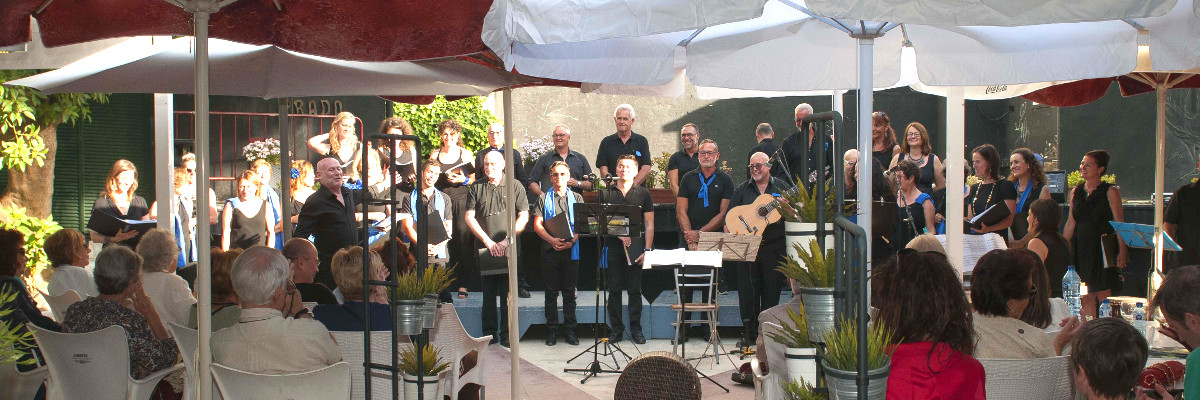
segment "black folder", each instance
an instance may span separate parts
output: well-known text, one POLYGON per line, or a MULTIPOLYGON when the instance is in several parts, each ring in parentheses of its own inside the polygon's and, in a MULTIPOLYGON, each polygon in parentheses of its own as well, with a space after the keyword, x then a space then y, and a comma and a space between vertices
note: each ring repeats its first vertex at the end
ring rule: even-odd
POLYGON ((544 221, 543 225, 548 234, 553 237, 569 241, 573 240, 573 235, 570 228, 570 223, 565 212, 560 212, 556 216, 544 221))
POLYGON ((1000 222, 1012 213, 1004 202, 999 202, 989 207, 981 213, 977 215, 970 221, 972 226, 978 227, 984 224, 989 225, 993 225, 1000 222))
POLYGON ((157 220, 132 220, 122 219, 103 211, 98 211, 92 213, 87 224, 87 228, 102 235, 109 236, 114 236, 122 231, 129 230, 137 231, 139 235, 157 226, 157 220))

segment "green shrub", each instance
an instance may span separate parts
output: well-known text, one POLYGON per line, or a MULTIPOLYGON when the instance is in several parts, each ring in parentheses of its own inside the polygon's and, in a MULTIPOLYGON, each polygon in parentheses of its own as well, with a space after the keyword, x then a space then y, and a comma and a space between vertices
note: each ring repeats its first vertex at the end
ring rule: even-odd
MULTIPOLYGON (((50 271, 48 258, 45 253, 43 247, 46 238, 53 233, 61 229, 61 226, 50 218, 43 219, 29 216, 25 213, 25 208, 17 206, 10 207, 0 207, 0 228, 15 230, 21 233, 24 237, 26 255, 29 261, 27 270, 24 278, 29 278, 50 271)), ((43 276, 44 280, 48 281, 48 276, 43 276)))
POLYGON ((449 363, 443 361, 439 351, 430 344, 426 344, 422 349, 421 354, 422 358, 420 364, 418 364, 415 346, 409 344, 401 352, 399 366, 404 373, 413 376, 421 375, 426 376, 435 376, 445 370, 449 367, 449 363))
MULTIPOLYGON (((858 352, 857 325, 854 320, 846 319, 841 319, 840 329, 827 332, 824 337, 826 346, 824 359, 830 368, 845 371, 852 371, 857 370, 857 356, 858 352)), ((874 322, 869 329, 867 336, 867 369, 872 370, 880 368, 887 364, 890 360, 889 348, 893 341, 892 331, 879 322, 874 322)))
POLYGON ((828 261, 833 261, 834 253, 832 249, 822 252, 817 240, 813 239, 809 244, 808 250, 798 243, 793 245, 802 260, 798 261, 789 255, 785 255, 784 259, 776 269, 786 277, 796 280, 801 287, 834 287, 835 269, 828 261))
POLYGON ((782 334, 772 332, 767 334, 768 337, 777 342, 781 343, 790 348, 809 348, 813 347, 810 341, 807 329, 806 314, 805 307, 801 304, 799 314, 791 309, 787 309, 788 316, 790 321, 780 321, 780 325, 783 331, 782 334))
POLYGON ((454 101, 448 101, 442 96, 437 96, 435 101, 429 105, 416 105, 401 103, 394 103, 394 115, 404 118, 411 124, 414 130, 414 135, 421 137, 422 156, 427 158, 431 152, 441 146, 440 133, 436 131, 437 125, 447 119, 455 119, 463 126, 462 139, 466 148, 475 151, 488 146, 487 133, 487 126, 499 120, 490 112, 483 107, 483 102, 486 97, 481 96, 466 98, 454 101))
POLYGON ((422 277, 418 277, 417 273, 415 269, 407 273, 402 274, 397 277, 397 286, 395 291, 394 298, 398 300, 419 300, 424 299, 425 295, 431 293, 440 293, 448 287, 454 275, 454 268, 436 264, 427 267, 422 277))
MULTIPOLYGON (((5 365, 19 363, 23 365, 30 365, 34 363, 34 359, 19 361, 20 357, 35 346, 34 339, 31 332, 26 329, 23 333, 20 325, 9 326, 3 317, 17 311, 16 307, 7 307, 0 307, 0 368, 12 368, 5 365)), ((16 301, 17 293, 11 290, 0 293, 0 305, 5 305, 16 301)))
POLYGON ((787 400, 824 400, 828 398, 826 395, 818 393, 813 386, 800 377, 798 381, 789 379, 782 381, 780 384, 787 400))

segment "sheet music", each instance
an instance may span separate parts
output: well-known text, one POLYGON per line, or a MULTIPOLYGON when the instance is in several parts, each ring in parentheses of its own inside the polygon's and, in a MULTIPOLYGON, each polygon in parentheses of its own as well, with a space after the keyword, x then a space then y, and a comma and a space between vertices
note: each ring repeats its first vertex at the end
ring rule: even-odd
MULTIPOLYGON (((995 233, 989 233, 984 235, 963 235, 963 241, 964 245, 963 252, 963 263, 962 270, 964 273, 972 271, 979 258, 984 254, 992 250, 1008 248, 1003 238, 995 233)), ((936 237, 943 246, 946 247, 946 235, 936 235, 936 237)))
POLYGON ((722 259, 722 251, 689 251, 685 249, 675 249, 673 250, 653 250, 644 253, 643 265, 643 269, 651 269, 655 266, 672 266, 677 265, 700 266, 707 266, 715 268, 721 267, 722 259))

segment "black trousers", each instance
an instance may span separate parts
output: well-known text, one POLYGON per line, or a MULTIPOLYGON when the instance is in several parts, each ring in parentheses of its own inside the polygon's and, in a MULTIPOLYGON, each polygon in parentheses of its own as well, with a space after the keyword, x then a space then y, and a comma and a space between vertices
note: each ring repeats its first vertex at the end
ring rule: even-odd
POLYGON ((755 262, 741 262, 734 264, 738 274, 738 284, 740 315, 745 328, 750 334, 751 343, 757 338, 759 323, 758 318, 760 313, 765 310, 778 305, 781 291, 786 284, 786 278, 776 268, 785 250, 781 239, 778 244, 763 242, 765 246, 760 247, 755 262))
POLYGON ((508 318, 508 309, 507 296, 509 287, 508 286, 508 274, 497 274, 493 275, 486 275, 479 277, 483 287, 482 311, 482 334, 487 335, 493 335, 493 338, 499 339, 507 336, 508 318), (497 313, 497 300, 500 296, 499 307, 499 317, 497 313))
POLYGON ((542 252, 541 265, 542 273, 546 289, 544 305, 547 329, 555 333, 558 328, 558 296, 561 292, 563 299, 563 320, 562 325, 569 330, 573 330, 577 327, 576 308, 576 290, 579 268, 579 260, 571 260, 571 250, 562 251, 546 250, 542 252))
POLYGON ((630 265, 626 260, 625 253, 619 240, 614 246, 611 242, 608 251, 608 264, 606 282, 608 286, 608 306, 609 324, 614 332, 623 332, 625 327, 622 318, 622 308, 623 304, 622 291, 628 291, 629 303, 628 309, 629 317, 629 326, 632 331, 641 331, 642 327, 640 321, 642 306, 642 269, 640 265, 630 265))

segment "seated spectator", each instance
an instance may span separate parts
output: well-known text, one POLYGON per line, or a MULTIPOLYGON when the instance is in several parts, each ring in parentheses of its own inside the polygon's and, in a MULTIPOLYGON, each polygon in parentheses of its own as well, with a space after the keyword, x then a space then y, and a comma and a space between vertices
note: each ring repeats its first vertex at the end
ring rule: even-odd
MULTIPOLYGON (((783 326, 783 321, 789 321, 786 323, 791 324, 788 309, 799 314, 801 305, 800 286, 795 280, 788 278, 788 283, 793 296, 791 301, 771 307, 759 314, 760 331, 761 333, 761 324, 769 322, 783 326)), ((769 368, 767 361, 767 356, 765 351, 757 351, 755 355, 763 372, 768 374, 769 368)), ((765 349, 765 335, 759 335, 756 342, 757 349, 765 349)))
POLYGON ((187 324, 190 311, 196 302, 186 281, 175 273, 179 249, 175 243, 173 234, 163 229, 153 229, 143 234, 136 251, 142 258, 142 286, 153 302, 164 325, 174 323, 183 326, 187 324))
MULTIPOLYGON (((1200 399, 1200 352, 1193 351, 1200 342, 1200 290, 1196 290, 1200 285, 1200 266, 1193 265, 1173 269, 1166 276, 1151 302, 1154 308, 1160 310, 1167 323, 1158 332, 1177 341, 1190 351, 1185 364, 1184 399, 1200 399)), ((1154 389, 1163 400, 1175 400, 1164 387, 1158 386, 1154 389)), ((1143 392, 1138 399, 1147 398, 1143 392)))
POLYGON ((885 289, 875 293, 879 307, 877 322, 892 330, 897 342, 893 347, 887 389, 887 399, 985 399, 985 374, 982 364, 971 356, 976 349, 970 308, 957 273, 944 254, 906 249, 877 267, 876 272, 884 269, 884 273, 875 277, 874 287, 885 289))
MULTIPOLYGON (((214 332, 233 325, 237 323, 242 310, 238 304, 238 298, 232 286, 231 270, 235 260, 244 251, 235 248, 228 251, 223 251, 218 247, 214 247, 210 250, 211 254, 211 328, 214 332)), ((188 328, 197 329, 198 324, 196 312, 197 308, 194 304, 189 311, 188 322, 188 328)))
MULTIPOLYGON (((342 305, 323 304, 317 305, 313 311, 314 318, 323 323, 330 331, 363 331, 367 307, 370 307, 371 331, 390 331, 392 327, 392 317, 384 288, 380 286, 372 287, 370 297, 365 303, 363 297, 363 249, 358 246, 351 246, 338 251, 332 259, 332 270, 335 281, 345 300, 342 305)), ((376 280, 385 280, 388 275, 378 254, 370 250, 366 255, 369 259, 370 270, 376 280)))
POLYGON ((50 262, 54 269, 50 280, 47 286, 47 292, 52 296, 60 296, 68 290, 73 290, 79 294, 81 298, 96 297, 98 293, 91 273, 84 268, 89 264, 90 247, 87 241, 79 231, 72 229, 62 229, 46 237, 44 249, 50 262))
POLYGON ((143 258, 123 245, 109 245, 100 252, 95 261, 94 280, 100 295, 71 305, 64 314, 63 329, 69 333, 83 333, 97 331, 114 325, 123 327, 128 337, 130 360, 130 375, 135 379, 141 379, 155 372, 174 365, 178 358, 177 348, 160 319, 152 300, 143 288, 142 271, 143 258))
POLYGON ((232 368, 262 374, 283 374, 316 370, 339 362, 342 357, 341 351, 324 326, 315 320, 303 308, 299 297, 288 283, 289 268, 287 261, 278 250, 264 246, 253 246, 235 260, 232 270, 232 283, 242 309, 238 323, 214 333, 211 340, 213 361, 232 368))
POLYGON ((948 256, 948 255, 944 247, 934 234, 930 233, 924 233, 926 234, 919 235, 907 243, 906 248, 921 252, 933 252, 948 256))
POLYGON ((411 271, 415 264, 415 254, 410 253, 408 245, 399 238, 393 241, 382 240, 372 244, 371 250, 378 254, 383 263, 384 269, 397 274, 405 274, 411 271), (393 258, 395 263, 393 266, 393 258))
POLYGON ((1007 249, 988 252, 979 259, 972 273, 971 286, 971 299, 975 312, 973 316, 974 329, 978 337, 975 357, 994 359, 1028 359, 1050 357, 1062 354, 1063 347, 1070 341, 1079 325, 1078 318, 1070 318, 1061 323, 1062 329, 1054 336, 1019 319, 1030 304, 1030 298, 1040 290, 1033 282, 1032 272, 1040 261, 1033 253, 1023 249, 1007 249))
POLYGON ((331 290, 323 284, 314 282, 319 262, 317 250, 311 242, 303 238, 291 238, 283 245, 282 252, 289 262, 291 271, 292 281, 299 292, 303 302, 315 302, 319 304, 339 304, 331 290))
POLYGON ((1108 317, 1085 322, 1080 328, 1071 342, 1070 364, 1075 387, 1086 399, 1099 400, 1125 400, 1129 397, 1148 359, 1149 350, 1147 340, 1132 325, 1120 318, 1108 317))
MULTIPOLYGON (((1050 298, 1051 290, 1038 290, 1037 293, 1032 294, 1028 305, 1022 314, 1020 319, 1028 324, 1050 332, 1057 332, 1060 328, 1060 323, 1070 315, 1069 307, 1062 298, 1050 298)), ((1031 273, 1032 282, 1039 288, 1051 288, 1051 281, 1044 263, 1036 262, 1031 273)))
MULTIPOLYGON (((0 295, 16 294, 12 302, 0 303, 0 322, 3 322, 7 329, 15 329, 16 333, 23 334, 27 332, 26 323, 32 323, 40 328, 57 332, 62 330, 59 324, 41 313, 21 277, 26 274, 27 259, 24 250, 24 236, 15 230, 0 229, 0 295)), ((41 358, 36 348, 36 343, 33 347, 19 346, 16 350, 21 353, 19 361, 29 360, 34 357, 41 358)), ((20 370, 31 370, 37 366, 17 364, 20 370)))

